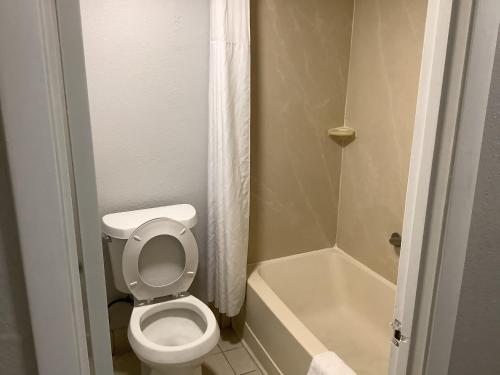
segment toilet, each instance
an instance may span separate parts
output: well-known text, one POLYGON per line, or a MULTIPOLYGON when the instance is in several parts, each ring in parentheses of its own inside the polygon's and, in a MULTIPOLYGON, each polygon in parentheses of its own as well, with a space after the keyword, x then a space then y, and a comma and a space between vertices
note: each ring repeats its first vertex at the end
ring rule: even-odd
POLYGON ((183 204, 109 214, 102 218, 103 232, 109 240, 109 251, 114 284, 119 291, 134 296, 134 306, 128 328, 128 337, 131 347, 143 365, 143 375, 186 375, 201 374, 201 364, 204 358, 217 344, 220 334, 218 325, 213 313, 204 303, 187 292, 196 274, 198 263, 198 248, 191 230, 197 223, 196 210, 191 205, 183 204))

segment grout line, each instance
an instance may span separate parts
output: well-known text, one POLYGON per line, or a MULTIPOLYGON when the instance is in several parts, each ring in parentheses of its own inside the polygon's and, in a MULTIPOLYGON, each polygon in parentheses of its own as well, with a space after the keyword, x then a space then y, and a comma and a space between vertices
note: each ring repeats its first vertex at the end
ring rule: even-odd
POLYGON ((225 360, 235 375, 240 375, 242 374, 237 374, 236 370, 233 367, 226 356, 224 351, 223 350, 222 354, 225 360))
POLYGON ((224 357, 226 361, 229 365, 233 371, 236 375, 243 375, 250 374, 257 371, 260 371, 259 367, 250 354, 246 348, 242 345, 241 347, 238 347, 222 352, 224 357), (232 366, 230 362, 224 353, 238 349, 243 349, 247 354, 252 362, 255 366, 256 369, 242 373, 238 373, 232 366))
POLYGON ((223 352, 227 352, 232 351, 238 349, 245 348, 242 346, 236 346, 238 347, 233 347, 229 349, 224 350, 220 350, 223 352))

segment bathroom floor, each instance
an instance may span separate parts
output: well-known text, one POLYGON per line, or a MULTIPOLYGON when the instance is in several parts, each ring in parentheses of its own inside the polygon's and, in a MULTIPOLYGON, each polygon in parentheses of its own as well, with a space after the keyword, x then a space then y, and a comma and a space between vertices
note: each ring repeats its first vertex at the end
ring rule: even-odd
MULTIPOLYGON (((202 375, 264 375, 259 369, 257 365, 244 347, 232 329, 225 329, 221 331, 221 338, 218 344, 202 365, 202 375)), ((133 353, 128 353, 113 357, 114 375, 140 375, 140 363, 133 353)))

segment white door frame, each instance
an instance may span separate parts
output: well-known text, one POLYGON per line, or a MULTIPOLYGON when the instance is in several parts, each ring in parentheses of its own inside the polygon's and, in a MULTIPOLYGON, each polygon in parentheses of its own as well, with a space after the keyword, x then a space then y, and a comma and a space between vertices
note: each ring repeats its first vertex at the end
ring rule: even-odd
POLYGON ((463 82, 465 72, 469 33, 473 2, 467 1, 456 3, 452 13, 452 23, 448 45, 448 53, 444 79, 439 125, 437 133, 431 177, 429 198, 427 204, 427 218, 426 231, 422 245, 418 285, 418 293, 413 317, 411 338, 410 359, 407 369, 407 374, 419 375, 424 373, 426 356, 429 339, 433 301, 435 297, 435 286, 438 275, 438 266, 440 259, 443 229, 447 210, 447 196, 450 190, 450 176, 452 172, 453 158, 455 154, 455 141, 461 103, 463 82))
POLYGON ((84 300, 86 304, 87 332, 89 337, 90 361, 91 369, 97 375, 106 375, 112 373, 111 348, 109 336, 109 328, 100 219, 98 209, 97 193, 89 109, 82 32, 81 27, 74 27, 81 24, 79 1, 73 0, 56 1, 61 58, 64 76, 64 88, 66 103, 68 134, 68 141, 70 145, 73 177, 73 202, 78 224, 77 230, 80 249, 80 261, 83 267, 84 300))
MULTIPOLYGON (((94 248, 93 255, 99 257, 100 245, 96 237, 96 206, 85 211, 85 203, 95 204, 95 182, 91 152, 90 131, 78 0, 57 1, 58 23, 56 17, 56 0, 3 0, 0 4, 0 91, 17 214, 36 352, 40 375, 90 374, 84 323, 84 312, 81 293, 77 253, 80 235, 82 248, 94 248), (72 197, 72 187, 76 189, 76 197, 72 197), (61 65, 61 49, 64 74, 61 65)), ((402 323, 402 335, 411 337, 417 294, 419 267, 410 267, 420 263, 430 200, 431 173, 437 166, 433 164, 445 68, 453 0, 429 0, 408 190, 403 231, 403 241, 395 317, 402 323)), ((405 374, 408 360, 414 347, 403 343, 393 354, 391 374, 405 374)), ((99 345, 99 340, 92 341, 107 322, 102 307, 91 312, 88 324, 91 344, 99 345)), ((84 267, 95 267, 88 271, 96 277, 95 284, 87 283, 88 292, 103 286, 103 275, 98 272, 99 260, 84 259, 84 267)), ((101 358, 94 362, 96 374, 109 375, 110 348, 103 345, 101 358)), ((96 301, 102 304, 102 296, 94 295, 96 301)))
POLYGON ((468 245, 469 230, 471 223, 477 178, 483 139, 483 134, 490 92, 490 88, 500 22, 500 2, 496 0, 482 0, 474 2, 471 10, 470 1, 466 10, 462 1, 462 16, 470 15, 470 26, 469 41, 463 78, 461 102, 457 118, 457 126, 455 147, 447 200, 447 206, 442 233, 439 268, 436 276, 434 297, 431 309, 431 319, 428 328, 428 344, 424 372, 431 374, 443 374, 448 373, 465 262, 468 245))
MULTIPOLYGON (((390 374, 399 375, 444 374, 448 373, 467 245, 480 152, 500 16, 500 3, 496 0, 443 2, 441 17, 451 21, 447 31, 443 22, 436 22, 444 28, 432 34, 439 41, 432 53, 438 56, 436 68, 429 69, 430 59, 425 58, 426 48, 430 44, 424 44, 424 54, 412 154, 424 167, 411 166, 406 206, 395 317, 401 324, 402 341, 392 349, 390 374), (433 93, 434 110, 424 109, 422 103, 433 93), (418 132, 426 128, 435 134, 426 137, 418 132), (430 85, 426 85, 425 77, 431 70, 437 75, 429 78, 430 85), (411 236, 406 244, 404 240, 406 230, 411 236), (419 113, 429 116, 425 120, 419 113), (426 127, 418 126, 426 122, 426 127), (412 189, 422 189, 418 193, 412 189)), ((431 30, 433 20, 429 14, 426 33, 431 30)))
MULTIPOLYGON (((431 196, 431 177, 433 171, 440 167, 439 161, 435 156, 439 153, 439 146, 436 142, 442 105, 445 70, 450 34, 453 6, 453 0, 429 1, 426 21, 422 57, 420 78, 407 189, 397 285, 396 300, 393 326, 401 335, 401 341, 391 344, 390 375, 407 375, 408 362, 414 348, 415 339, 412 334, 419 284, 419 276, 425 267, 421 267, 422 252, 427 235, 426 230, 432 209, 429 203, 440 205, 446 200, 446 188, 434 192, 440 196, 431 196)), ((452 144, 453 132, 449 132, 448 137, 452 144)), ((433 251, 438 253, 438 247, 433 251)), ((432 272, 436 272, 435 265, 432 272)), ((450 158, 447 164, 452 163, 450 158)), ((441 167, 446 170, 446 165, 441 167)))
POLYGON ((0 3, 0 81, 1 105, 19 234, 21 251, 38 369, 40 374, 49 375, 90 374, 78 265, 76 236, 71 194, 69 162, 66 144, 66 112, 63 90, 54 2, 49 1, 5 0, 0 3))
POLYGON ((81 36, 80 25, 78 1, 65 1, 45 0, 3 0, 0 5, 0 100, 15 206, 36 357, 39 374, 48 375, 111 375, 112 371, 103 268, 92 153, 81 36), (61 64, 61 46, 72 44, 75 48, 70 56, 64 56, 65 77, 61 64), (61 35, 57 18, 63 12, 69 34, 61 35), (83 269, 85 277, 80 278, 79 268, 83 269), (79 249, 82 256, 81 263, 78 256, 79 249), (82 297, 82 284, 86 293, 82 297))

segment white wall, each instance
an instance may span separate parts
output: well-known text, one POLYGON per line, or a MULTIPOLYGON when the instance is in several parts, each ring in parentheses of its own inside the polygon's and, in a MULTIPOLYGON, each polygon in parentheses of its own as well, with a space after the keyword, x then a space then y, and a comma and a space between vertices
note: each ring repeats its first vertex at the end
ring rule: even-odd
MULTIPOLYGON (((206 248, 206 209, 208 105, 207 100, 208 82, 209 2, 204 0, 81 0, 84 43, 100 212, 105 213, 169 204, 190 203, 198 209, 199 219, 195 232, 202 258, 206 248)), ((199 265, 198 282, 202 279, 203 265, 199 265)), ((113 292, 107 298, 114 298, 113 292)))

